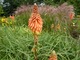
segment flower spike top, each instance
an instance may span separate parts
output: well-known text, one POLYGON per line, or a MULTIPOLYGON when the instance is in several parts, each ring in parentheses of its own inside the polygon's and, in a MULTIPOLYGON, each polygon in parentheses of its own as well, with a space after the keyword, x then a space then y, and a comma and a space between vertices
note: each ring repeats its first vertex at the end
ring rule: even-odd
POLYGON ((33 13, 38 13, 38 7, 36 3, 34 3, 33 9, 33 13))
POLYGON ((42 26, 43 24, 42 19, 39 13, 38 12, 38 7, 36 3, 34 3, 34 4, 31 16, 30 16, 28 24, 29 28, 31 29, 33 33, 38 35, 38 33, 39 35, 42 30, 42 26))
POLYGON ((55 51, 53 51, 50 56, 49 59, 50 60, 57 60, 57 55, 55 51))

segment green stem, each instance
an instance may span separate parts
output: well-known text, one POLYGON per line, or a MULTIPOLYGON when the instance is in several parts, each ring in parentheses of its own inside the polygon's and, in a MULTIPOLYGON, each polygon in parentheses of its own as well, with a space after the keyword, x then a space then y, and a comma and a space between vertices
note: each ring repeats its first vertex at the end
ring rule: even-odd
POLYGON ((35 60, 38 60, 37 55, 37 47, 38 41, 38 37, 35 33, 34 36, 34 56, 35 60))

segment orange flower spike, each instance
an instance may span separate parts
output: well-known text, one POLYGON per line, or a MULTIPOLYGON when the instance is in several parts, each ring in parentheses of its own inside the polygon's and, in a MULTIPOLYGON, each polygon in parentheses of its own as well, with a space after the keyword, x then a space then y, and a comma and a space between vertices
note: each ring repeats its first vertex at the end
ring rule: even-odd
POLYGON ((31 29, 33 33, 38 35, 38 33, 39 35, 42 30, 42 26, 43 24, 42 19, 39 13, 38 12, 38 7, 36 3, 35 3, 33 7, 33 10, 30 18, 28 24, 29 28, 31 29))
POLYGON ((38 59, 37 54, 37 48, 38 40, 38 36, 41 32, 42 30, 42 26, 43 24, 42 19, 39 13, 38 12, 38 7, 36 3, 35 3, 33 7, 32 13, 29 19, 28 24, 29 27, 32 31, 34 35, 34 45, 32 49, 32 52, 33 50, 35 60, 37 60, 38 59))
POLYGON ((11 16, 9 17, 13 20, 14 20, 14 16, 9 15, 11 16))
POLYGON ((73 12, 71 13, 70 14, 69 16, 70 18, 71 21, 74 17, 74 13, 73 12))
POLYGON ((50 60, 57 60, 57 55, 55 51, 53 51, 50 56, 49 59, 50 60))

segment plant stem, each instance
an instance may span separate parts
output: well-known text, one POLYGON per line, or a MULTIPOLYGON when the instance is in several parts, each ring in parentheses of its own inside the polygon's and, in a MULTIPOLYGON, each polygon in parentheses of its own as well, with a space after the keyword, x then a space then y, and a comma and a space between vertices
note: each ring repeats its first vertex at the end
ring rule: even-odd
POLYGON ((37 57, 37 47, 38 41, 38 37, 35 33, 34 35, 34 56, 35 60, 39 59, 37 57))

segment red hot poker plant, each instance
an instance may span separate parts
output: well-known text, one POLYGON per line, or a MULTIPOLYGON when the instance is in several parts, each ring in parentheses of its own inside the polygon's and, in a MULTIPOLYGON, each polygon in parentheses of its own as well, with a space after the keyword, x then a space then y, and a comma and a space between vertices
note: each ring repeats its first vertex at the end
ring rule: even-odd
POLYGON ((28 24, 29 27, 32 31, 34 35, 34 47, 32 49, 34 53, 35 60, 37 60, 37 46, 38 40, 38 36, 41 32, 42 30, 42 26, 43 24, 42 19, 38 11, 38 5, 37 7, 36 2, 33 7, 33 10, 30 18, 28 24))

